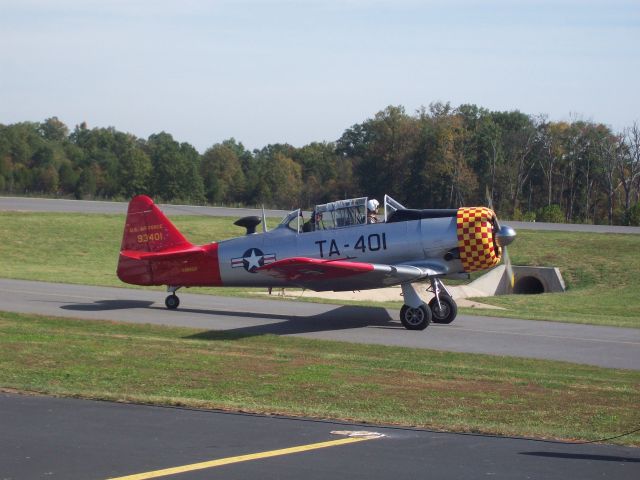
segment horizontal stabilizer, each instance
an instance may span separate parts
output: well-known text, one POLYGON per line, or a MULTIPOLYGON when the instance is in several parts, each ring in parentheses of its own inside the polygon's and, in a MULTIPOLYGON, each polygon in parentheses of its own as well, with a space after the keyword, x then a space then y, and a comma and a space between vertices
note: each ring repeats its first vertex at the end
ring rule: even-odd
POLYGON ((204 249, 200 246, 192 246, 189 247, 168 249, 158 252, 148 252, 136 250, 124 250, 120 252, 121 255, 136 260, 175 260, 180 258, 189 256, 195 253, 203 253, 204 249))

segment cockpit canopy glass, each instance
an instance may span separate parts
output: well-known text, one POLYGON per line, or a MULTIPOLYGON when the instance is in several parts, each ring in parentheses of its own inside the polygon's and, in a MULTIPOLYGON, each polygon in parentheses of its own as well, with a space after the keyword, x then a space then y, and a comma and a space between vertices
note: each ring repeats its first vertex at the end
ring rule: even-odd
MULTIPOLYGON (((359 225, 363 225, 367 223, 367 205, 368 197, 361 197, 359 198, 340 200, 324 204, 316 205, 311 213, 311 217, 305 222, 302 217, 303 215, 300 209, 295 210, 291 212, 284 218, 280 224, 281 227, 285 227, 298 232, 335 229, 359 225)), ((377 221, 386 221, 389 215, 397 210, 406 208, 389 196, 385 194, 384 201, 384 216, 377 221)))
POLYGON ((316 229, 330 229, 341 228, 356 225, 361 225, 366 223, 366 209, 367 197, 361 197, 361 198, 341 200, 325 204, 317 205, 314 210, 315 217, 316 229))

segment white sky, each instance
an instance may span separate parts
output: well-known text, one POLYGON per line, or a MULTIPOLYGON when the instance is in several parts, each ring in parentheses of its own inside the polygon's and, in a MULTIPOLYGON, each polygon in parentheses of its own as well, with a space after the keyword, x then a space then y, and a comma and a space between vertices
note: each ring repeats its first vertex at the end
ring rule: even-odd
POLYGON ((346 128, 365 120, 389 105, 403 105, 409 113, 436 100, 474 104, 494 110, 518 109, 529 114, 547 114, 551 120, 569 120, 575 117, 605 123, 618 131, 640 119, 640 1, 610 0, 505 1, 331 0, 147 0, 0 0, 0 123, 41 120, 56 115, 71 128, 85 120, 91 128, 112 126, 143 138, 165 130, 177 140, 189 142, 202 152, 214 143, 233 136, 251 149, 278 142, 301 146, 312 141, 337 140, 346 128))

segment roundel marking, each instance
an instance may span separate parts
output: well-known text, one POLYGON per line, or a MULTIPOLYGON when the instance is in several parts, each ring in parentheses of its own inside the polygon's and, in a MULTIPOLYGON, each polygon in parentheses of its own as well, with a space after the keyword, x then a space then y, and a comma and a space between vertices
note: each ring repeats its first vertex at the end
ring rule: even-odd
POLYGON ((233 258, 231 261, 232 268, 243 267, 248 273, 255 273, 259 267, 275 262, 276 257, 275 254, 264 254, 263 251, 258 248, 250 248, 245 251, 241 257, 233 258))

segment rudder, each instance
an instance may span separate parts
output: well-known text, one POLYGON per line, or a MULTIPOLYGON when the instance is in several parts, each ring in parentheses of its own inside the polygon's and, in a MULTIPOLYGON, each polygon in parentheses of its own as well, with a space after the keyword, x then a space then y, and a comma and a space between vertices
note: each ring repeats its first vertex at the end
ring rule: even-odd
POLYGON ((140 195, 133 198, 129 204, 121 247, 121 251, 132 251, 159 252, 171 249, 189 248, 193 246, 154 203, 152 199, 145 195, 140 195))

